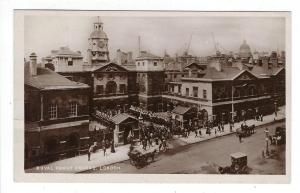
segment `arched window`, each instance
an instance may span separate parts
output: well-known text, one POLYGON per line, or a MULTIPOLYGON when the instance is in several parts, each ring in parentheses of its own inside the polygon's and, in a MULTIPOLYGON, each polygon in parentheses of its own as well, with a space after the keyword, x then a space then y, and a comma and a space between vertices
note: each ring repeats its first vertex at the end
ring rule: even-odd
POLYGON ((109 81, 106 85, 106 93, 109 94, 115 94, 117 90, 117 85, 115 81, 109 81))

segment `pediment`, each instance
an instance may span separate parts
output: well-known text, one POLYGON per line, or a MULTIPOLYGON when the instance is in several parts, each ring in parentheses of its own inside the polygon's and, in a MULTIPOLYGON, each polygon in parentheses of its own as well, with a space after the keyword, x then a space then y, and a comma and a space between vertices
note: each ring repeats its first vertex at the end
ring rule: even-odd
POLYGON ((234 79, 235 80, 253 80, 257 79, 257 77, 248 71, 246 70, 236 76, 234 79))
POLYGON ((125 68, 115 63, 109 63, 95 70, 95 72, 125 72, 129 71, 125 68))

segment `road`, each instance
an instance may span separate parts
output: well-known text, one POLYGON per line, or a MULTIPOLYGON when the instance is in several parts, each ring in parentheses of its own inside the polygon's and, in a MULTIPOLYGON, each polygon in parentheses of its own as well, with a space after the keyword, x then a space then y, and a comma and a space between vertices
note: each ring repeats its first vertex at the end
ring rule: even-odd
MULTIPOLYGON (((93 170, 87 171, 84 173, 127 173, 132 174, 136 173, 151 174, 157 174, 186 173, 190 174, 194 173, 207 174, 212 174, 217 173, 217 166, 229 166, 231 162, 229 154, 236 152, 242 152, 248 155, 248 166, 252 169, 250 174, 285 174, 285 145, 277 146, 269 146, 270 148, 279 151, 279 157, 276 159, 268 159, 262 158, 262 151, 266 149, 266 143, 264 130, 267 126, 271 134, 275 134, 275 128, 279 126, 284 126, 284 122, 275 123, 262 127, 256 128, 256 132, 251 136, 243 139, 242 143, 240 143, 238 137, 235 135, 229 135, 190 145, 180 146, 159 155, 155 159, 155 161, 140 169, 138 169, 130 164, 129 160, 119 163, 118 163, 103 167, 99 167, 93 170)), ((176 143, 175 139, 172 143, 176 143)))

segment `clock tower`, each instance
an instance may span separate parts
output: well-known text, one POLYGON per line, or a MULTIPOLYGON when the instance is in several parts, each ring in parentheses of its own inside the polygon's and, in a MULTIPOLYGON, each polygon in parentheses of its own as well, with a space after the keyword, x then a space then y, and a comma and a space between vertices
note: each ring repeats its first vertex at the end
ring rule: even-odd
POLYGON ((95 66, 108 63, 110 61, 109 57, 108 44, 108 38, 106 34, 103 30, 103 23, 99 20, 99 16, 98 18, 98 21, 94 23, 94 31, 90 34, 89 41, 88 57, 88 61, 89 65, 95 66))

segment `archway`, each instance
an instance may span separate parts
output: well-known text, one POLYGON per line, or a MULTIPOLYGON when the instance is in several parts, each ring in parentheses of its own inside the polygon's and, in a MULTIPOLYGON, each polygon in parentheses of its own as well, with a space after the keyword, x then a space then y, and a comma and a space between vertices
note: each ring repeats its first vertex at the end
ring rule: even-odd
POLYGON ((106 93, 109 94, 115 94, 117 90, 117 85, 115 81, 109 81, 108 83, 107 81, 106 88, 106 93))
POLYGON ((79 135, 77 133, 73 133, 69 135, 67 139, 67 144, 68 148, 75 148, 79 147, 79 135))
POLYGON ((59 146, 58 141, 59 140, 55 137, 51 137, 47 139, 45 143, 45 149, 47 153, 52 153, 57 151, 59 146))

